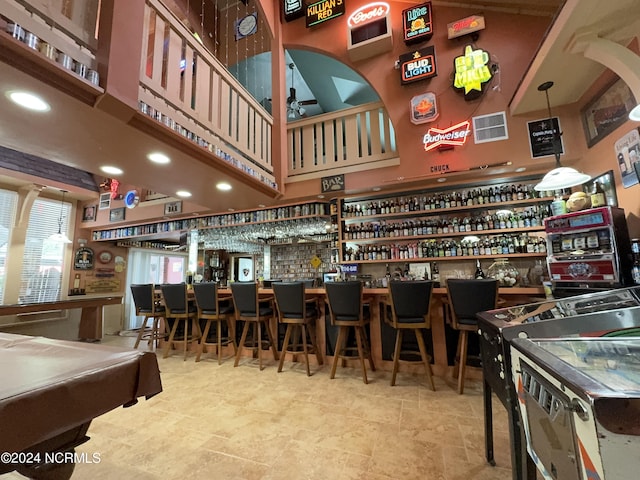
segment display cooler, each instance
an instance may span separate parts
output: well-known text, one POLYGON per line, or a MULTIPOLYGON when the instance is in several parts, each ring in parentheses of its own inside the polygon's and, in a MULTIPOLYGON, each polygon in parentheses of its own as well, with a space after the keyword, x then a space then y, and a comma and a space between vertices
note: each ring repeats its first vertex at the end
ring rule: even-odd
POLYGON ((478 328, 483 374, 485 421, 485 445, 487 462, 494 464, 491 396, 494 392, 508 412, 513 479, 535 480, 537 468, 526 454, 526 444, 518 410, 516 389, 511 376, 511 343, 517 338, 540 338, 590 336, 600 336, 630 329, 640 326, 640 287, 627 287, 608 291, 601 291, 558 299, 550 299, 542 302, 510 307, 478 313, 478 328))
POLYGON ((512 374, 517 385, 520 410, 526 438, 527 448, 538 469, 546 480, 618 480, 638 478, 640 468, 640 337, 621 337, 617 338, 521 339, 514 339, 512 343, 512 374))
POLYGON ((570 296, 590 291, 617 288, 634 284, 631 277, 632 258, 630 240, 624 210, 619 208, 606 206, 549 217, 545 221, 545 227, 547 247, 547 263, 553 287, 554 296, 570 296))

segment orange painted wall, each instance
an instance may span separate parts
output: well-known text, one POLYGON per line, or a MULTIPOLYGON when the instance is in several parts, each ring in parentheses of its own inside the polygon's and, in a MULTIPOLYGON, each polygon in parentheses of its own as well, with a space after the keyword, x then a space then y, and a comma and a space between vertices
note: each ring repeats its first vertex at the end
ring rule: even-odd
MULTIPOLYGON (((392 183, 397 177, 414 178, 432 175, 431 167, 447 163, 452 170, 463 170, 480 165, 510 161, 517 167, 520 159, 530 159, 526 122, 546 117, 546 112, 508 119, 509 140, 475 145, 470 140, 465 146, 441 153, 424 151, 421 139, 431 125, 443 128, 474 116, 508 110, 508 104, 550 22, 550 18, 508 14, 491 11, 484 12, 486 26, 475 45, 489 52, 501 71, 490 86, 497 88, 488 90, 480 99, 468 102, 451 86, 454 58, 462 54, 468 38, 447 40, 446 24, 479 12, 470 8, 433 7, 434 34, 430 41, 407 47, 402 40, 402 10, 411 5, 405 2, 390 2, 393 36, 393 50, 378 56, 352 63, 347 55, 347 16, 368 1, 352 0, 347 3, 346 15, 309 29, 305 28, 305 19, 300 19, 283 25, 283 43, 286 48, 308 49, 331 56, 348 65, 368 80, 386 106, 396 131, 401 162, 399 166, 346 175, 346 191, 365 190, 374 186, 392 183), (435 46, 438 77, 406 86, 400 86, 400 73, 393 65, 400 55, 427 44, 435 46), (428 91, 436 93, 441 117, 431 124, 414 125, 409 118, 409 102, 412 97, 428 91)), ((584 146, 578 141, 582 134, 580 123, 562 116, 562 112, 554 110, 553 115, 561 115, 561 126, 566 133, 564 162, 568 164, 580 157, 584 146)), ((285 193, 288 198, 303 197, 320 192, 318 180, 288 184, 285 193)), ((553 159, 548 157, 539 160, 541 172, 553 166, 553 159)))

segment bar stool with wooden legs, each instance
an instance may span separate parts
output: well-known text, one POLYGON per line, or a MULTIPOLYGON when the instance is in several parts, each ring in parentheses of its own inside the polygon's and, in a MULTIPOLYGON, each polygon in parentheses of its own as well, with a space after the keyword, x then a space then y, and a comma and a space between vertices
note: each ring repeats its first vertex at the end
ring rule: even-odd
POLYGON ((459 335, 456 359, 458 366, 458 393, 462 394, 464 390, 464 379, 467 360, 468 333, 477 331, 477 321, 476 314, 485 311, 495 309, 497 304, 498 296, 498 281, 494 279, 447 279, 447 286, 448 302, 452 328, 459 331, 459 335))
POLYGON ((166 315, 167 321, 173 320, 173 324, 170 333, 169 338, 165 346, 163 358, 167 358, 170 350, 174 342, 183 342, 184 360, 186 360, 188 353, 188 344, 199 340, 201 336, 201 332, 197 318, 197 310, 195 306, 188 301, 187 288, 185 283, 180 284, 162 284, 161 289, 163 298, 166 309, 166 315), (179 327, 181 324, 183 328, 180 331, 179 327))
POLYGON ((233 282, 231 286, 236 321, 244 321, 244 324, 233 367, 237 367, 243 350, 246 346, 247 336, 250 328, 253 326, 253 342, 250 347, 254 350, 257 350, 257 354, 259 365, 259 369, 262 370, 262 327, 265 327, 268 340, 267 342, 272 350, 274 359, 279 361, 279 357, 270 324, 274 317, 274 313, 273 297, 259 299, 258 285, 254 282, 233 282))
POLYGON ((142 339, 147 340, 149 348, 157 347, 159 340, 164 340, 167 334, 166 325, 164 319, 165 313, 165 308, 160 302, 155 293, 153 284, 132 284, 130 288, 135 307, 135 312, 136 316, 143 316, 143 321, 139 329, 134 348, 137 349, 142 339), (150 319, 153 320, 149 330, 147 324, 150 319))
POLYGON ((287 325, 279 361, 278 372, 282 371, 286 353, 298 354, 302 353, 305 359, 307 375, 311 376, 308 353, 315 353, 319 365, 323 364, 322 354, 318 345, 316 337, 316 322, 319 312, 316 299, 307 299, 305 295, 305 282, 278 282, 272 284, 278 315, 279 322, 287 325), (310 346, 307 341, 307 335, 310 337, 310 346), (303 345, 300 350, 300 341, 303 345), (293 340, 290 344, 293 333, 293 340))
POLYGON ((427 353, 423 335, 423 331, 430 329, 430 307, 433 285, 433 281, 391 281, 389 287, 390 315, 391 325, 396 331, 396 338, 393 359, 393 366, 391 382, 392 387, 395 383, 400 361, 413 363, 420 362, 424 364, 427 376, 431 389, 435 391, 430 357, 427 353), (402 350, 403 332, 410 329, 415 335, 419 351, 402 350), (420 360, 401 360, 401 355, 419 355, 420 360))
POLYGON ((233 345, 234 357, 237 352, 237 346, 235 338, 234 317, 233 315, 234 311, 231 299, 224 300, 220 300, 218 294, 218 285, 214 282, 206 282, 204 283, 195 283, 193 287, 199 322, 205 322, 204 325, 200 325, 202 332, 202 336, 198 345, 198 351, 195 361, 199 363, 202 353, 210 346, 215 346, 219 366, 221 363, 222 345, 233 345), (208 342, 208 337, 212 323, 215 323, 216 343, 208 342), (223 336, 222 329, 223 323, 226 323, 227 329, 227 334, 223 336))
POLYGON ((325 287, 332 325, 339 327, 330 378, 334 379, 339 359, 354 358, 346 355, 347 351, 353 349, 346 346, 350 328, 354 329, 358 356, 361 366, 364 384, 368 383, 365 360, 369 360, 370 369, 375 372, 375 368, 365 327, 371 322, 369 312, 364 309, 362 281, 347 281, 345 282, 326 282, 325 287))

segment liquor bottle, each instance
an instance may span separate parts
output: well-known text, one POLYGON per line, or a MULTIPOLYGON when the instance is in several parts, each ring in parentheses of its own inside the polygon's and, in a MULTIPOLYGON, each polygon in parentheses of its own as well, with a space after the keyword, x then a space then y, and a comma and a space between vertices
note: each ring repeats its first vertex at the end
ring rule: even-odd
POLYGON ((476 261, 476 270, 474 274, 474 278, 477 279, 481 279, 485 278, 485 274, 482 269, 481 266, 480 261, 478 258, 476 261))
POLYGON ((605 193, 601 185, 598 181, 594 181, 591 193, 591 205, 593 208, 597 207, 606 206, 606 200, 605 193))
POLYGON ((434 287, 440 287, 440 276, 438 266, 436 262, 433 262, 431 268, 432 280, 434 283, 434 287))

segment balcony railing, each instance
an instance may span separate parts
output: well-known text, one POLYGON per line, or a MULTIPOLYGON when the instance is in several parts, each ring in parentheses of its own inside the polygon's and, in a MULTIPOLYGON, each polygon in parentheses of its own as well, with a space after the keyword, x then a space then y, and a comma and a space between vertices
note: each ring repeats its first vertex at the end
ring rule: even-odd
POLYGON ((286 182, 292 182, 318 178, 329 173, 336 174, 360 170, 365 166, 370 169, 399 164, 393 127, 386 110, 381 102, 377 102, 289 123, 287 131, 288 151, 288 168, 286 182))
MULTIPOLYGON (((228 71, 225 67, 160 0, 146 0, 143 24, 143 57, 140 61, 138 98, 141 110, 158 121, 205 147, 234 166, 276 188, 272 160, 273 118, 228 71)), ((382 103, 378 102, 294 122, 287 124, 288 159, 283 172, 285 183, 318 178, 326 175, 399 164, 393 126, 382 103)), ((68 3, 57 0, 5 0, 0 2, 0 16, 19 25, 76 62, 96 71, 98 0, 68 3)), ((95 95, 104 92, 97 84, 90 88, 77 80, 75 95, 79 89, 89 90, 87 103, 93 104, 95 95)), ((51 67, 39 76, 46 80, 47 75, 65 76, 51 67)), ((69 82, 74 81, 77 74, 69 69, 69 82)), ((64 88, 64 82, 55 81, 56 88, 64 88)), ((30 73, 34 75, 41 62, 30 73)))
POLYGON ((189 131, 213 145, 216 153, 224 158, 237 160, 246 166, 255 165, 269 178, 273 180, 272 171, 271 141, 273 121, 271 116, 196 38, 159 0, 146 0, 143 39, 143 56, 140 72, 140 101, 153 108, 162 120, 185 127, 189 131), (236 151, 246 158, 240 159, 236 151))

